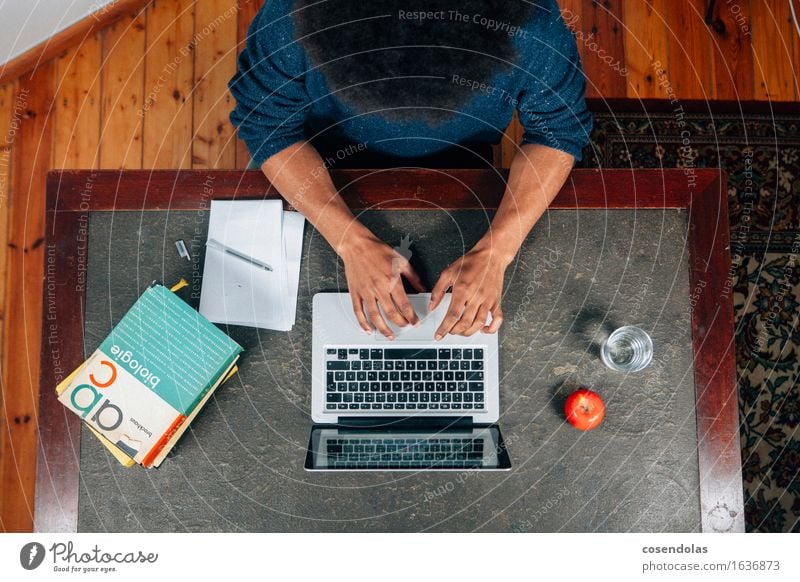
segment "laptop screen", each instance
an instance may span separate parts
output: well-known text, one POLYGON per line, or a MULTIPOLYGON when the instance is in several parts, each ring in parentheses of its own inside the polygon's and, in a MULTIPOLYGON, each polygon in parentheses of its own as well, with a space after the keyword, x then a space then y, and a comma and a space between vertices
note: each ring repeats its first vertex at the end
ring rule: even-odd
POLYGON ((495 426, 484 427, 444 428, 433 430, 406 430, 402 429, 315 427, 312 431, 305 468, 309 470, 409 470, 502 470, 510 468, 510 461, 499 429, 495 426))

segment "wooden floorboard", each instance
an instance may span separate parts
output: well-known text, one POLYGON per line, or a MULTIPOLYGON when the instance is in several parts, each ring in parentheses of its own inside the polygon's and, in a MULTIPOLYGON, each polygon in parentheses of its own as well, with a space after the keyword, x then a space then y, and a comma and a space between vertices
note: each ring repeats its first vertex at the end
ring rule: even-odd
POLYGON ((755 80, 755 95, 758 100, 790 100, 798 98, 796 83, 797 66, 792 67, 791 62, 798 63, 798 56, 793 56, 793 37, 797 35, 792 22, 789 8, 787 2, 776 2, 769 0, 752 0, 753 13, 759 12, 760 18, 753 21, 753 45, 755 80))
POLYGON ((17 98, 25 101, 14 145, 12 175, 13 198, 10 203, 7 255, 6 298, 8 307, 4 324, 3 346, 14 345, 14 350, 4 350, 2 375, 4 440, 0 458, 0 486, 3 492, 2 521, 4 531, 28 531, 32 529, 37 435, 37 410, 41 337, 41 319, 44 261, 45 180, 50 161, 53 136, 53 122, 52 109, 55 85, 55 64, 51 61, 37 68, 33 75, 19 79, 17 98))
POLYGON ((658 84, 657 67, 666 67, 668 61, 666 24, 663 20, 665 0, 624 0, 623 5, 623 13, 625 17, 624 43, 626 80, 627 80, 626 95, 634 99, 655 98, 664 98, 664 90, 658 84), (648 22, 649 26, 640 26, 641 22, 648 22))
POLYGON ((625 60, 623 18, 623 0, 605 0, 601 2, 590 0, 584 0, 583 10, 584 32, 587 39, 591 37, 591 42, 583 42, 588 50, 584 51, 583 60, 584 70, 588 78, 594 81, 587 86, 587 96, 608 98, 618 95, 625 95, 627 90, 627 82, 624 76, 619 73, 618 69, 624 68, 625 60), (598 48, 592 51, 595 44, 598 48))
POLYGON ((84 40, 81 45, 72 48, 55 60, 55 76, 56 90, 53 126, 54 138, 51 167, 68 168, 96 168, 99 162, 100 119, 101 113, 101 82, 102 36, 99 32, 84 40))
POLYGON ((682 0, 680 1, 668 1, 664 4, 667 27, 667 49, 668 53, 667 74, 674 94, 680 99, 711 99, 713 83, 711 62, 712 48, 711 37, 704 21, 706 0, 682 0))
POLYGON ((100 166, 106 168, 142 168, 142 110, 144 99, 144 77, 146 12, 142 12, 123 18, 105 30, 103 41, 102 95, 100 166))
POLYGON ((235 104, 226 85, 235 72, 238 27, 235 0, 203 0, 197 4, 195 24, 195 80, 194 105, 194 131, 192 147, 192 167, 196 169, 213 168, 234 168, 236 164, 236 147, 233 128, 228 117, 235 104))
MULTIPOLYGON (((7 245, 8 239, 8 225, 10 201, 12 196, 12 163, 13 147, 16 140, 18 117, 19 113, 15 113, 15 102, 17 88, 15 80, 0 86, 0 133, 3 137, 0 149, 0 240, 7 245)), ((0 385, 0 488, 3 482, 2 474, 3 468, 2 459, 11 454, 9 439, 7 438, 8 428, 5 421, 5 396, 0 385)), ((0 255, 0 323, 5 327, 7 297, 6 284, 8 252, 2 251, 0 255)), ((3 507, 4 503, 12 503, 16 500, 8 499, 4 491, 0 489, 0 532, 6 531, 3 507)), ((0 356, 4 353, 3 334, 0 332, 0 356)), ((0 375, 4 368, 0 366, 0 375)))
POLYGON ((193 117, 192 106, 192 95, 194 72, 193 52, 193 38, 195 27, 195 0, 157 0, 148 7, 146 15, 146 60, 144 85, 143 120, 143 143, 148 145, 143 150, 142 166, 146 168, 160 168, 187 169, 191 167, 191 150, 193 117))
POLYGON ((709 28, 714 44, 712 65, 714 82, 712 93, 713 99, 752 100, 754 96, 752 39, 750 2, 730 3, 717 1, 709 28))
MULTIPOLYGON (((17 113, 15 113, 15 101, 17 86, 15 80, 0 86, 0 135, 2 139, 0 146, 0 241, 6 242, 8 238, 8 220, 11 195, 11 171, 13 148, 16 137, 17 116, 21 114, 21 108, 17 106, 17 113)), ((6 278, 7 254, 0 251, 0 325, 5 320, 6 278)), ((0 334, 0 354, 3 354, 2 334, 0 334)), ((0 452, 2 449, 2 430, 0 430, 0 452)), ((3 403, 0 399, 0 408, 3 403)))

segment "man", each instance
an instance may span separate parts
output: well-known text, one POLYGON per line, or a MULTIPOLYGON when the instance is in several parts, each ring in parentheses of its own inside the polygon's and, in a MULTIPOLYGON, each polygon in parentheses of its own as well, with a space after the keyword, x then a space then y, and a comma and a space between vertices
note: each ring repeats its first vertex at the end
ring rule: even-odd
POLYGON ((374 325, 385 337, 394 338, 386 319, 401 327, 419 322, 403 288, 402 276, 418 291, 423 291, 421 280, 405 259, 355 219, 333 185, 319 151, 338 151, 341 157, 365 150, 383 157, 386 164, 421 165, 445 151, 471 152, 483 144, 498 143, 516 108, 525 134, 512 163, 506 192, 488 231, 476 245, 442 272, 431 294, 431 309, 438 307, 448 289, 453 289, 450 307, 435 335, 495 333, 503 322, 501 300, 505 272, 529 232, 560 189, 587 142, 592 120, 584 103, 585 82, 575 44, 553 0, 469 0, 455 3, 442 0, 295 0, 268 0, 251 25, 247 44, 229 88, 238 103, 231 117, 254 160, 277 190, 314 225, 342 259, 356 317, 364 331, 372 334, 374 325))

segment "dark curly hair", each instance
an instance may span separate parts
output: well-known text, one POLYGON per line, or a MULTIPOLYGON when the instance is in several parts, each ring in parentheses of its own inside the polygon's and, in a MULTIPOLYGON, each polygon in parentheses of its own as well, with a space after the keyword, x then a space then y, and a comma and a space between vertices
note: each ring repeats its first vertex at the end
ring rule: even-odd
POLYGON ((389 119, 423 120, 431 124, 440 123, 451 116, 450 111, 458 109, 475 94, 452 80, 454 74, 488 84, 498 72, 509 70, 517 58, 514 41, 537 8, 533 1, 507 0, 463 0, 459 2, 440 0, 295 0, 293 15, 296 35, 309 56, 312 66, 318 67, 326 79, 330 90, 341 100, 360 112, 379 111, 389 119))

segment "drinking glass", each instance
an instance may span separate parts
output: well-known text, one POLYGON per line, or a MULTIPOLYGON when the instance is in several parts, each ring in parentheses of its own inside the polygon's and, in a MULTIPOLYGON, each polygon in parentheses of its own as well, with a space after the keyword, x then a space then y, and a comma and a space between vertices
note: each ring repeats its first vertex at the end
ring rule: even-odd
POLYGON ((634 372, 642 370, 651 362, 653 354, 653 343, 649 335, 643 330, 635 326, 625 326, 617 329, 610 335, 601 348, 601 358, 605 365, 612 370, 623 372, 634 372))

